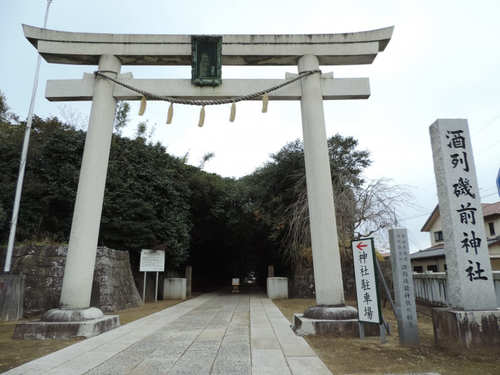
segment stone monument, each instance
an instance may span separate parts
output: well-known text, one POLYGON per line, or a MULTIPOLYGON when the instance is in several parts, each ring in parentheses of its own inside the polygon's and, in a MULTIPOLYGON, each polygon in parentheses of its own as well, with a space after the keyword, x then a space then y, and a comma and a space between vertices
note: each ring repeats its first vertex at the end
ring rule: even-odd
POLYGON ((405 228, 395 228, 389 230, 389 236, 391 252, 391 262, 395 300, 397 314, 399 338, 400 345, 410 346, 419 344, 417 317, 415 295, 412 269, 409 257, 409 249, 407 231, 405 228))
POLYGON ((430 131, 440 212, 443 229, 444 245, 447 267, 448 299, 451 308, 438 308, 433 310, 433 323, 436 343, 442 345, 461 345, 466 346, 500 344, 500 311, 496 307, 496 299, 480 198, 469 130, 466 119, 438 119, 430 127, 430 131))
POLYGON ((0 274, 0 321, 15 321, 23 318, 24 286, 25 282, 24 275, 10 274, 4 273, 6 274, 0 274))
MULTIPOLYGON (((218 74, 220 66, 213 66, 218 75, 207 83, 211 87, 201 87, 205 81, 203 77, 188 79, 134 79, 131 74, 120 74, 122 65, 191 65, 199 57, 194 55, 197 37, 186 35, 124 35, 64 32, 44 29, 23 25, 25 36, 48 63, 98 65, 98 73, 84 76, 82 80, 48 81, 45 96, 52 101, 93 100, 82 164, 69 244, 69 251, 60 305, 68 317, 75 316, 68 311, 77 310, 84 312, 89 306, 91 285, 115 111, 116 100, 142 100, 145 92, 154 93, 155 98, 165 94, 176 100, 184 98, 206 100, 244 96, 284 84, 267 96, 267 100, 301 100, 301 106, 308 199, 309 204, 316 297, 318 305, 330 306, 329 312, 340 308, 339 318, 344 317, 344 298, 335 220, 335 214, 322 100, 365 99, 370 95, 368 78, 334 78, 332 74, 320 74, 319 65, 355 65, 372 63, 378 53, 385 49, 392 35, 393 27, 355 33, 304 35, 228 35, 206 38, 215 47, 210 56, 200 56, 200 61, 230 65, 298 65, 298 75, 288 75, 286 80, 244 79, 223 80, 218 74)), ((264 95, 253 95, 251 99, 262 100, 264 95)), ((202 73, 199 65, 192 73, 202 73)))

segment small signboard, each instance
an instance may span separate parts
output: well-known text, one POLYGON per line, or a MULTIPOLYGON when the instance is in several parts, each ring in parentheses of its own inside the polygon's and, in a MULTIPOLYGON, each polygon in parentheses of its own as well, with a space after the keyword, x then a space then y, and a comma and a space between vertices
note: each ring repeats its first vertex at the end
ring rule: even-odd
POLYGON ((239 293, 240 278, 232 278, 232 293, 239 293))
POLYGON ((382 320, 380 311, 380 307, 377 290, 375 267, 375 254, 372 238, 352 241, 353 258, 355 271, 359 322, 382 324, 382 320))
POLYGON ((141 253, 140 264, 140 272, 164 272, 165 256, 165 252, 162 250, 156 250, 142 249, 141 253))

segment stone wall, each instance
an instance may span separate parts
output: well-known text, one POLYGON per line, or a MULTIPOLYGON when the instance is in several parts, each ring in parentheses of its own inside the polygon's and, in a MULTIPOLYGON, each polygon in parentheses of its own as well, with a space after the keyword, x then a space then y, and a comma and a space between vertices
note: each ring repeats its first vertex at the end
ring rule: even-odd
MULTIPOLYGON (((58 307, 61 290, 67 251, 67 245, 53 244, 26 244, 14 248, 12 272, 25 274, 24 315, 31 316, 39 314, 50 308, 58 307)), ((142 302, 132 276, 128 252, 115 250, 104 247, 98 247, 91 300, 91 306, 99 307, 105 312, 110 312, 132 307, 139 306, 142 302)))

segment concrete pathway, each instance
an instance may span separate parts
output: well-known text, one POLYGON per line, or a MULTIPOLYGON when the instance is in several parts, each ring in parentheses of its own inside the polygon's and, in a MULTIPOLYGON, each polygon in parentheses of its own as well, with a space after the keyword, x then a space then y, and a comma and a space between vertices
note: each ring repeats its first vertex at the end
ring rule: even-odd
POLYGON ((9 375, 20 374, 27 375, 36 374, 59 375, 81 374, 94 375, 184 374, 195 375, 199 374, 236 375, 242 374, 265 375, 269 374, 278 375, 323 375, 332 374, 315 354, 303 338, 294 335, 288 321, 271 301, 262 295, 231 295, 207 294, 176 305, 93 338, 88 339, 4 373, 9 375))

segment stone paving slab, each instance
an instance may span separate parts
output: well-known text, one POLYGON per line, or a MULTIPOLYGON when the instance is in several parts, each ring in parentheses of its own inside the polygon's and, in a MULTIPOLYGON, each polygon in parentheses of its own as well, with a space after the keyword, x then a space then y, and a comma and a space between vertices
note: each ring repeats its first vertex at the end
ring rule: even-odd
POLYGON ((86 340, 6 372, 9 375, 21 374, 76 375, 115 375, 163 374, 264 375, 268 374, 305 375, 311 374, 324 375, 331 374, 302 337, 295 336, 289 323, 272 301, 261 295, 239 295, 207 294, 184 302, 95 337, 86 340))

